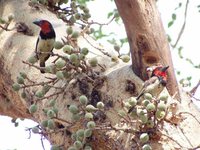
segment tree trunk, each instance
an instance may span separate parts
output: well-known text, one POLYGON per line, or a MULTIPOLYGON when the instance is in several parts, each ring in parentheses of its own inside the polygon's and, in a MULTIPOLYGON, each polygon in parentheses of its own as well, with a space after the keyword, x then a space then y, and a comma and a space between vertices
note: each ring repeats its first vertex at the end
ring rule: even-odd
MULTIPOLYGON (((92 137, 87 139, 87 142, 91 145, 93 149, 100 150, 111 150, 115 149, 126 150, 133 148, 134 141, 132 140, 133 134, 130 132, 134 131, 130 117, 124 119, 119 116, 118 112, 123 109, 124 101, 134 95, 136 96, 138 90, 142 87, 142 82, 133 72, 129 66, 121 62, 118 64, 110 64, 110 58, 104 55, 89 44, 81 37, 78 42, 81 47, 87 47, 93 52, 101 56, 99 57, 101 66, 99 70, 105 65, 107 70, 92 82, 82 74, 78 75, 76 82, 70 82, 66 87, 63 95, 59 95, 59 99, 56 100, 56 107, 59 108, 58 115, 54 120, 57 126, 55 130, 51 130, 44 128, 40 130, 46 138, 53 144, 62 145, 66 149, 75 142, 71 138, 71 134, 76 132, 79 129, 85 129, 86 120, 82 119, 77 122, 73 122, 72 118, 67 106, 71 104, 78 104, 78 97, 85 92, 90 101, 94 101, 98 99, 104 103, 106 108, 103 114, 95 121, 96 127, 93 131, 92 137), (128 134, 126 128, 130 128, 132 129, 128 134), (87 86, 87 88, 81 89, 82 85, 87 86)), ((16 118, 29 118, 41 124, 42 121, 48 119, 43 110, 45 108, 49 106, 49 98, 37 102, 38 110, 35 114, 30 114, 28 109, 31 104, 32 98, 26 100, 20 97, 20 93, 14 92, 11 87, 13 82, 15 81, 20 71, 26 72, 28 76, 32 81, 43 82, 47 80, 45 77, 50 77, 47 75, 42 75, 37 69, 27 66, 21 62, 24 61, 34 52, 35 45, 39 29, 31 23, 37 18, 44 18, 52 22, 55 28, 57 35, 57 40, 59 40, 66 35, 66 25, 53 14, 44 7, 40 6, 36 8, 29 6, 27 0, 21 0, 15 1, 11 0, 0 1, 0 16, 6 18, 9 13, 14 13, 15 19, 8 28, 12 28, 16 22, 24 21, 33 32, 35 36, 28 36, 21 33, 17 33, 16 30, 10 31, 5 31, 0 29, 0 67, 1 71, 0 80, 0 114, 16 118)), ((188 117, 178 123, 178 127, 174 127, 171 123, 165 122, 162 127, 171 134, 164 133, 176 141, 175 142, 163 135, 160 141, 153 139, 150 142, 154 149, 171 149, 187 147, 193 147, 199 145, 198 140, 200 132, 198 129, 200 126, 196 119, 185 113, 188 117), (180 128, 187 133, 185 137, 180 128), (178 146, 176 142, 181 143, 182 144, 178 146)), ((193 105, 189 106, 190 99, 185 95, 183 95, 184 103, 178 103, 180 110, 178 111, 191 112, 195 116, 200 116, 199 113, 193 105)), ((96 43, 91 38, 87 37, 95 46, 96 43)), ((56 85, 63 85, 66 81, 62 81, 56 85)), ((51 90, 46 94, 49 95, 56 91, 51 90)), ((155 37, 155 42, 161 37, 155 37)), ((176 103, 173 101, 169 100, 169 103, 176 103)), ((124 11, 128 10, 129 6, 128 4, 127 7, 124 11)), ((145 37, 142 32, 142 40, 145 37)), ((34 92, 34 88, 29 91, 34 92)), ((135 36, 131 36, 133 40, 135 36)), ((52 60, 48 60, 49 64, 52 60)), ((152 22, 152 27, 155 22, 152 22)), ((164 64, 170 64, 165 62, 164 62, 164 64)), ((134 33, 133 30, 130 34, 134 33)), ((126 4, 128 2, 124 0, 126 4)), ((130 35, 128 34, 130 41, 130 35)), ((195 117, 199 120, 200 118, 195 117)))
POLYGON ((130 48, 132 60, 132 66, 133 70, 141 79, 145 80, 147 79, 146 68, 153 65, 160 64, 165 66, 169 65, 170 67, 168 72, 169 78, 167 88, 171 96, 172 95, 177 94, 177 98, 180 99, 178 86, 174 72, 173 64, 172 62, 170 50, 166 35, 160 17, 156 4, 155 0, 148 1, 134 0, 125 0, 123 1, 119 0, 115 0, 120 16, 121 16, 125 26, 130 48))

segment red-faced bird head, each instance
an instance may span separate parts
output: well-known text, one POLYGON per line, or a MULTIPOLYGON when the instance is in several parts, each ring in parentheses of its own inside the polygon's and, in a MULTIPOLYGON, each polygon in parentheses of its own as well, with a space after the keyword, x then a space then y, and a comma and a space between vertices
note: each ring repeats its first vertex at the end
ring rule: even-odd
POLYGON ((42 32, 45 34, 49 33, 53 30, 53 26, 52 25, 49 21, 45 20, 37 20, 33 22, 34 24, 39 26, 40 27, 42 32))
POLYGON ((152 76, 156 76, 160 78, 163 78, 161 79, 166 81, 167 79, 167 70, 169 67, 170 66, 162 67, 164 66, 159 66, 155 68, 152 73, 152 76))

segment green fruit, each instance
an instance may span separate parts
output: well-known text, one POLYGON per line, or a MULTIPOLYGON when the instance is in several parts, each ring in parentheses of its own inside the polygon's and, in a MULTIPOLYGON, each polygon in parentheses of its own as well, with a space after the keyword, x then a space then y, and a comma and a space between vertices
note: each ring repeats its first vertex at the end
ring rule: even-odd
POLYGON ((77 113, 78 114, 72 114, 72 120, 75 121, 79 121, 81 117, 81 115, 77 113))
POLYGON ((62 59, 57 61, 56 60, 55 66, 56 64, 56 67, 60 69, 64 67, 66 65, 66 61, 62 59))
POLYGON ((140 115, 139 117, 140 119, 143 124, 146 124, 148 120, 148 118, 147 114, 143 114, 145 115, 140 115))
POLYGON ((150 101, 146 99, 142 101, 142 105, 145 106, 147 106, 150 102, 150 101))
POLYGON ((32 56, 28 58, 28 62, 32 64, 36 63, 37 61, 37 60, 36 56, 32 56))
POLYGON ((52 118, 56 116, 55 112, 52 110, 48 110, 47 113, 48 118, 52 118))
POLYGON ((26 77, 27 79, 27 74, 24 72, 20 72, 20 76, 25 79, 26 77))
POLYGON ((51 107, 55 106, 56 100, 55 99, 51 99, 49 102, 49 106, 51 107))
POLYGON ((71 38, 77 39, 78 38, 80 33, 77 31, 73 31, 72 36, 71 34, 71 38))
POLYGON ((14 15, 13 14, 9 14, 8 19, 8 21, 10 21, 14 19, 14 15))
POLYGON ((59 79, 64 79, 64 75, 62 71, 57 71, 56 73, 56 77, 59 79))
POLYGON ((74 143, 74 147, 78 148, 76 149, 81 149, 83 146, 82 142, 78 141, 75 141, 74 143))
POLYGON ((22 99, 23 98, 26 98, 27 96, 25 91, 24 90, 21 94, 22 99))
POLYGON ((79 102, 83 105, 86 105, 88 103, 88 99, 85 95, 81 95, 79 98, 79 102))
POLYGON ((69 45, 65 45, 63 48, 63 52, 67 54, 71 54, 73 50, 73 47, 69 45))
POLYGON ((81 51, 82 54, 87 55, 89 52, 88 48, 82 48, 81 51))
POLYGON ((58 41, 57 40, 54 44, 54 48, 56 49, 60 49, 64 46, 62 42, 58 41))
POLYGON ((44 69, 46 73, 51 73, 52 68, 50 67, 52 66, 45 66, 45 69, 44 69))
POLYGON ((84 137, 84 129, 79 129, 76 133, 77 136, 80 137, 84 137))
POLYGON ((104 103, 102 102, 98 102, 97 105, 98 110, 99 109, 103 109, 104 107, 104 103))
POLYGON ((137 100, 133 97, 130 97, 128 101, 128 102, 131 106, 135 106, 137 104, 137 100))
POLYGON ((166 114, 165 111, 161 111, 159 110, 157 111, 156 112, 156 117, 159 121, 160 120, 164 118, 166 114))
POLYGON ((114 45, 114 47, 115 51, 119 52, 120 50, 120 46, 118 45, 114 45))
POLYGON ((39 133, 39 128, 38 127, 34 127, 30 130, 32 130, 32 132, 36 134, 37 133, 39 133))
POLYGON ((95 56, 93 59, 92 57, 89 61, 90 66, 95 67, 97 66, 98 62, 97 58, 95 56))
POLYGON ((143 115, 147 113, 146 111, 141 109, 137 109, 137 111, 136 111, 138 116, 143 115))
POLYGON ((119 116, 124 117, 128 114, 123 110, 119 110, 118 113, 119 116))
POLYGON ((154 104, 153 103, 149 103, 146 107, 147 111, 151 112, 154 111, 155 111, 156 108, 154 104))
POLYGON ((152 150, 152 147, 148 144, 146 144, 142 146, 142 150, 152 150))
POLYGON ((76 13, 75 16, 76 21, 77 20, 81 19, 81 14, 80 13, 76 13))
POLYGON ((81 53, 80 55, 79 53, 79 58, 80 60, 84 60, 85 59, 85 55, 81 53))
POLYGON ((122 61, 126 63, 130 61, 130 56, 128 55, 124 55, 122 56, 121 57, 122 61))
POLYGON ((47 125, 49 129, 54 129, 55 128, 55 124, 54 120, 50 119, 49 118, 48 123, 47 125))
POLYGON ((144 98, 148 100, 152 100, 153 97, 152 96, 150 93, 145 93, 144 96, 144 98))
POLYGON ((111 61, 114 62, 118 62, 118 57, 116 55, 112 55, 114 56, 111 56, 111 61))
POLYGON ((149 141, 149 135, 146 133, 142 133, 140 136, 140 141, 143 143, 145 143, 149 141))
POLYGON ((71 135, 71 139, 75 141, 77 137, 76 133, 72 133, 71 135))
POLYGON ((148 128, 153 128, 154 126, 154 121, 152 120, 148 120, 146 125, 147 125, 148 128))
POLYGON ((93 129, 93 127, 94 129, 96 125, 94 121, 89 121, 87 124, 87 128, 93 129))
POLYGON ((50 150, 61 150, 59 146, 57 145, 52 145, 50 150))
POLYGON ((49 109, 48 108, 44 108, 43 111, 46 115, 49 109))
POLYGON ((166 102, 168 98, 168 95, 166 93, 162 93, 159 97, 159 99, 166 102))
POLYGON ((90 137, 92 134, 92 130, 90 129, 86 129, 84 132, 84 137, 90 137))
POLYGON ((76 150, 78 149, 73 146, 71 146, 67 149, 70 150, 76 150))
POLYGON ((73 33, 73 29, 70 25, 69 28, 68 26, 66 31, 68 35, 72 34, 73 33))
POLYGON ((51 87, 48 85, 44 85, 42 88, 42 92, 45 94, 49 91, 51 87))
POLYGON ((93 119, 93 114, 91 113, 86 113, 85 116, 85 118, 89 120, 92 119, 93 119))
POLYGON ((92 112, 98 110, 97 108, 96 108, 92 105, 87 105, 85 109, 87 110, 85 111, 92 112))
POLYGON ((133 109, 130 114, 131 117, 136 117, 137 115, 136 109, 133 109))
POLYGON ((12 86, 13 90, 15 91, 19 91, 21 87, 20 86, 18 83, 14 83, 12 86))
POLYGON ((84 8, 83 9, 84 14, 85 13, 89 13, 89 9, 86 7, 84 8))
POLYGON ((44 120, 41 122, 41 126, 45 128, 48 126, 48 120, 44 120))
POLYGON ((157 106, 160 111, 165 111, 167 106, 166 105, 165 103, 161 101, 158 105, 159 106, 157 106))
POLYGON ((58 108, 57 107, 53 107, 52 109, 56 115, 57 113, 58 115, 58 108))
POLYGON ((36 97, 40 98, 44 97, 44 92, 42 91, 37 91, 35 94, 36 97))
POLYGON ((92 147, 87 145, 87 146, 84 147, 84 150, 92 150, 92 147))
POLYGON ((80 111, 79 110, 77 106, 72 104, 72 105, 69 106, 69 110, 72 114, 76 114, 80 111))
POLYGON ((37 105, 33 104, 29 107, 29 112, 32 114, 36 112, 37 110, 37 105))
POLYGON ((78 62, 78 55, 76 54, 71 54, 70 56, 70 60, 73 64, 74 63, 78 62))
POLYGON ((130 106, 129 102, 125 102, 124 105, 124 107, 129 108, 127 109, 131 108, 131 104, 130 106))

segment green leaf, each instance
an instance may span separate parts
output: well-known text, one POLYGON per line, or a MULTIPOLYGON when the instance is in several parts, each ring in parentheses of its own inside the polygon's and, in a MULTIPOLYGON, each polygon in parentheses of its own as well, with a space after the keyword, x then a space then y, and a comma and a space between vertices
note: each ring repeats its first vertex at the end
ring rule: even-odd
POLYGON ((172 19, 175 20, 176 20, 176 14, 174 12, 172 15, 172 19))
POLYGON ((172 26, 174 22, 173 20, 168 23, 168 28, 172 26))
POLYGON ((107 18, 111 18, 109 17, 113 16, 114 12, 109 12, 107 16, 107 18))

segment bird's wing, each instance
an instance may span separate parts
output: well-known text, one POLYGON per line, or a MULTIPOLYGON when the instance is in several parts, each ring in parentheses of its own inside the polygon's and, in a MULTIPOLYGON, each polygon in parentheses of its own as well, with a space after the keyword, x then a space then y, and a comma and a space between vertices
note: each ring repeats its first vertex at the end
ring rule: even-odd
POLYGON ((37 59, 39 59, 38 54, 38 49, 39 37, 38 38, 36 43, 35 52, 37 59))
POLYGON ((146 87, 150 85, 155 83, 158 78, 157 76, 154 76, 149 79, 150 80, 145 81, 143 86, 139 93, 139 94, 136 99, 139 100, 140 97, 145 93, 146 87))

